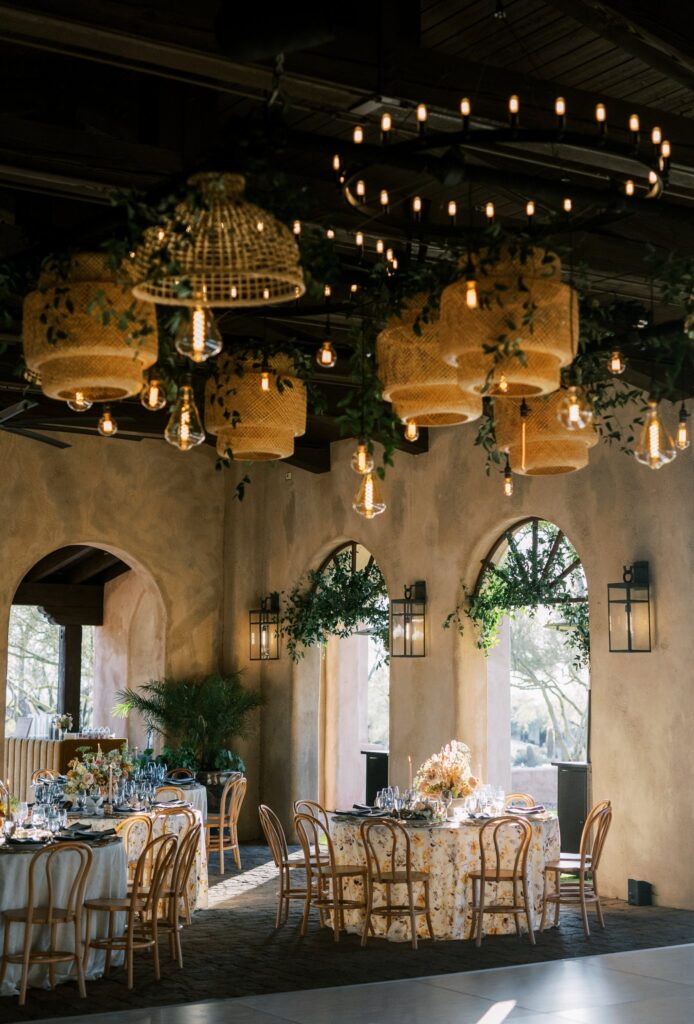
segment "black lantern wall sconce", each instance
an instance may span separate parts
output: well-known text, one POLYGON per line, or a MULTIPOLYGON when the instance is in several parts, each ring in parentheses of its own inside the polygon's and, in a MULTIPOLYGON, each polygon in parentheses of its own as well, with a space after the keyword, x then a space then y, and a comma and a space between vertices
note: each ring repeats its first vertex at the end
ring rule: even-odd
POLYGON ((649 564, 645 561, 640 561, 624 567, 622 583, 608 584, 609 641, 609 652, 635 653, 651 651, 649 564))
POLYGON ((404 598, 392 600, 390 606, 390 657, 424 657, 426 653, 426 608, 427 598, 425 581, 418 581, 404 588, 404 598))
POLYGON ((278 660, 280 655, 279 618, 279 592, 274 592, 266 597, 260 599, 260 608, 251 610, 249 614, 250 642, 250 660, 278 660))

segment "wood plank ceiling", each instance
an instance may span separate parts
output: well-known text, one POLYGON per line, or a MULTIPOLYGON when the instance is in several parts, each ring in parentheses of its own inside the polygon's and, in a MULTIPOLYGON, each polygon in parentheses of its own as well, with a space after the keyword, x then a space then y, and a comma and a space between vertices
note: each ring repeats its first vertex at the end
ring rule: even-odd
MULTIPOLYGON (((306 189, 312 222, 335 226, 339 251, 353 252, 352 233, 358 225, 372 240, 389 230, 396 244, 405 240, 396 216, 387 223, 368 217, 359 226, 335 190, 328 161, 337 140, 348 140, 358 119, 376 139, 380 110, 389 107, 401 138, 415 132, 413 103, 427 102, 433 127, 455 127, 460 96, 471 96, 479 125, 500 125, 509 93, 521 95, 524 125, 546 126, 558 93, 566 97, 571 120, 581 129, 593 124, 595 103, 606 102, 610 123, 625 129, 630 112, 638 113, 645 128, 659 123, 673 143, 674 159, 669 189, 654 211, 642 209, 579 233, 574 241, 597 289, 649 304, 650 286, 641 269, 644 243, 694 252, 694 62, 687 13, 672 6, 654 17, 652 4, 589 0, 430 0, 329 5, 313 2, 283 11, 202 0, 193 5, 181 0, 64 0, 57 16, 51 0, 33 0, 20 6, 0 3, 0 261, 90 242, 115 219, 109 201, 113 188, 165 189, 199 167, 233 167, 236 140, 262 122, 277 54, 284 54, 281 84, 285 126, 281 151, 282 170, 306 189)), ((492 194, 501 219, 519 219, 529 194, 550 206, 566 187, 540 148, 509 148, 504 153, 471 152, 464 200, 478 207, 492 194)), ((292 336, 313 351, 324 332, 325 310, 306 301, 293 308, 273 310, 264 328, 249 314, 222 317, 225 335, 292 336)), ((340 435, 335 423, 338 401, 351 382, 339 369, 324 377, 330 395, 327 414, 310 416, 307 436, 298 440, 294 464, 318 472, 330 468, 330 443, 340 435)), ((97 415, 75 413, 32 392, 36 405, 15 417, 10 425, 42 431, 95 432, 97 415)), ((0 407, 16 402, 24 386, 12 373, 21 331, 19 297, 10 300, 11 321, 0 336, 7 350, 0 358, 0 407)), ((439 216, 451 195, 450 188, 401 168, 383 167, 378 170, 394 198, 421 190, 439 216)), ((161 437, 166 414, 148 414, 133 400, 119 414, 121 439, 161 437)), ((606 168, 584 166, 576 206, 587 214, 598 207, 597 192, 606 168)), ((348 353, 347 323, 337 307, 333 318, 339 352, 348 353)), ((674 311, 663 304, 652 311, 655 321, 669 319, 674 311)), ((424 433, 416 452, 427 449, 424 433)))

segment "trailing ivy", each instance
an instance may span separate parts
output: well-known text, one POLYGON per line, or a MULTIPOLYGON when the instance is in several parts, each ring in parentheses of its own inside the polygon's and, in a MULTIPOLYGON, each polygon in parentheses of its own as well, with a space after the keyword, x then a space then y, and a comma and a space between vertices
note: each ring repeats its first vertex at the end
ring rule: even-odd
POLYGON ((323 570, 312 570, 305 574, 286 595, 286 608, 282 619, 281 634, 287 638, 287 649, 292 660, 297 661, 304 657, 305 649, 313 646, 326 644, 330 636, 348 637, 357 632, 366 631, 376 637, 387 652, 389 636, 389 616, 387 592, 383 576, 375 563, 371 562, 361 569, 353 569, 351 551, 345 550, 337 554, 323 570))

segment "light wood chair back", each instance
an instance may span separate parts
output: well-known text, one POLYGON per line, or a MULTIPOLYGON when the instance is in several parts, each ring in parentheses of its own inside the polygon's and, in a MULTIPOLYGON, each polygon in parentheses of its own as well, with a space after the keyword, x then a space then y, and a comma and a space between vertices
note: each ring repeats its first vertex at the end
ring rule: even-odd
POLYGON ((353 865, 337 864, 329 829, 320 819, 308 814, 300 813, 295 815, 294 824, 303 851, 307 882, 301 933, 302 937, 306 934, 311 906, 318 909, 322 925, 325 910, 331 913, 334 941, 339 942, 340 931, 344 929, 344 910, 364 910, 366 906, 365 898, 351 898, 344 895, 344 882, 358 878, 362 884, 361 892, 365 893, 366 865, 353 865))
MULTIPOLYGON (((82 918, 86 883, 93 859, 92 851, 86 843, 69 842, 39 850, 32 856, 28 870, 26 907, 5 911, 5 924, 0 979, 1 985, 8 964, 22 964, 22 971, 20 985, 19 1005, 25 1005, 29 971, 33 964, 48 965, 51 988, 55 985, 55 964, 73 961, 76 967, 80 996, 86 998, 82 957, 82 918), (64 925, 73 926, 74 940, 72 950, 56 948, 57 928, 64 925), (24 939, 22 952, 11 953, 10 931, 13 925, 18 923, 24 926, 24 939), (68 878, 67 898, 56 906, 55 897, 59 873, 68 878), (33 945, 33 926, 39 926, 49 931, 48 949, 44 938, 37 950, 33 945), (41 889, 47 894, 37 903, 41 889)), ((62 880, 59 888, 65 889, 62 880)))
POLYGON ((173 799, 182 801, 185 800, 185 795, 183 789, 179 787, 171 785, 168 785, 157 788, 155 800, 173 799))
POLYGON ((225 785, 220 801, 220 810, 218 815, 208 815, 205 825, 208 852, 218 852, 220 856, 220 873, 224 875, 224 856, 226 852, 232 852, 237 868, 241 869, 240 851, 238 837, 238 821, 242 805, 246 794, 247 780, 243 775, 235 774, 225 785), (212 837, 212 830, 217 830, 217 835, 212 837))
POLYGON ((60 773, 54 769, 44 768, 40 768, 33 771, 30 784, 32 787, 37 785, 41 781, 45 779, 50 781, 59 778, 60 773))
POLYGON ((536 802, 533 796, 527 793, 518 792, 516 793, 511 793, 506 795, 504 805, 506 807, 517 805, 528 807, 534 807, 536 802))
POLYGON ((525 817, 503 816, 485 823, 480 831, 480 846, 481 876, 483 881, 498 882, 504 871, 511 871, 514 877, 526 877, 529 849, 532 836, 532 827, 525 817), (510 837, 511 857, 504 862, 500 844, 510 837))
POLYGON ((289 852, 285 832, 280 820, 274 811, 268 805, 260 805, 258 810, 261 826, 272 855, 273 861, 280 871, 289 862, 289 852))
POLYGON ((306 814, 318 819, 323 825, 327 832, 330 832, 330 821, 326 810, 319 802, 305 799, 295 801, 294 806, 295 815, 302 814, 306 814))
POLYGON ((361 839, 366 853, 367 877, 370 883, 382 884, 393 873, 397 871, 403 873, 405 884, 411 884, 413 871, 410 835, 405 827, 398 822, 382 819, 377 821, 364 821, 360 828, 361 839), (385 850, 379 849, 379 845, 375 840, 378 833, 387 835, 385 850))
MULTIPOLYGON (((172 872, 170 904, 170 921, 172 928, 179 932, 178 922, 181 912, 187 925, 191 924, 192 916, 188 891, 188 883, 191 875, 195 868, 195 862, 203 825, 200 822, 190 828, 179 844, 172 872)), ((177 958, 182 968, 182 955, 180 945, 180 939, 176 939, 177 958)))
POLYGON ((153 816, 153 828, 156 828, 158 819, 165 819, 171 817, 180 817, 185 819, 185 826, 180 830, 181 838, 189 829, 195 825, 197 821, 195 813, 191 807, 157 807, 152 810, 153 816))
POLYGON ((610 801, 601 801, 592 807, 583 826, 579 849, 579 859, 581 867, 594 870, 598 869, 604 845, 612 820, 612 810, 610 801))
POLYGON ((526 818, 513 815, 507 815, 487 821, 480 830, 480 869, 469 872, 472 888, 472 912, 471 935, 479 948, 482 942, 484 914, 513 916, 517 934, 521 934, 520 917, 525 915, 530 943, 535 944, 527 868, 530 845, 532 837, 532 826, 526 818), (487 888, 490 884, 494 886, 493 903, 487 903, 487 888), (504 896, 502 886, 510 886, 511 892, 509 897, 504 896))
POLYGON ((329 829, 321 819, 307 813, 297 813, 294 819, 294 825, 302 848, 310 888, 314 880, 318 889, 324 888, 328 885, 335 875, 336 862, 333 844, 329 829), (312 852, 321 849, 322 857, 312 856, 312 852))
POLYGON ((141 850, 151 842, 153 822, 151 816, 144 814, 135 814, 115 824, 115 832, 123 841, 127 861, 129 882, 133 881, 138 858, 134 854, 136 850, 141 850))
POLYGON ((195 778, 195 774, 190 768, 179 767, 169 771, 169 778, 174 779, 191 779, 195 778))

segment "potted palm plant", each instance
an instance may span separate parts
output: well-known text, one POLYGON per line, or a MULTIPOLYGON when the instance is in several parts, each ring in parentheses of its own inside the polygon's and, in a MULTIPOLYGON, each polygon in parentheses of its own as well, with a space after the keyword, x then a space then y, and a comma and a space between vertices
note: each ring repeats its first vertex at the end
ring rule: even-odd
POLYGON ((130 688, 119 691, 113 713, 120 717, 126 717, 132 712, 139 713, 149 728, 153 729, 163 737, 166 744, 163 755, 170 767, 188 767, 197 773, 198 781, 209 786, 220 785, 232 770, 246 770, 242 760, 231 748, 233 738, 247 736, 250 727, 249 714, 263 704, 262 696, 243 687, 239 672, 226 675, 214 673, 199 679, 178 679, 166 678, 151 681, 136 690, 130 688))

